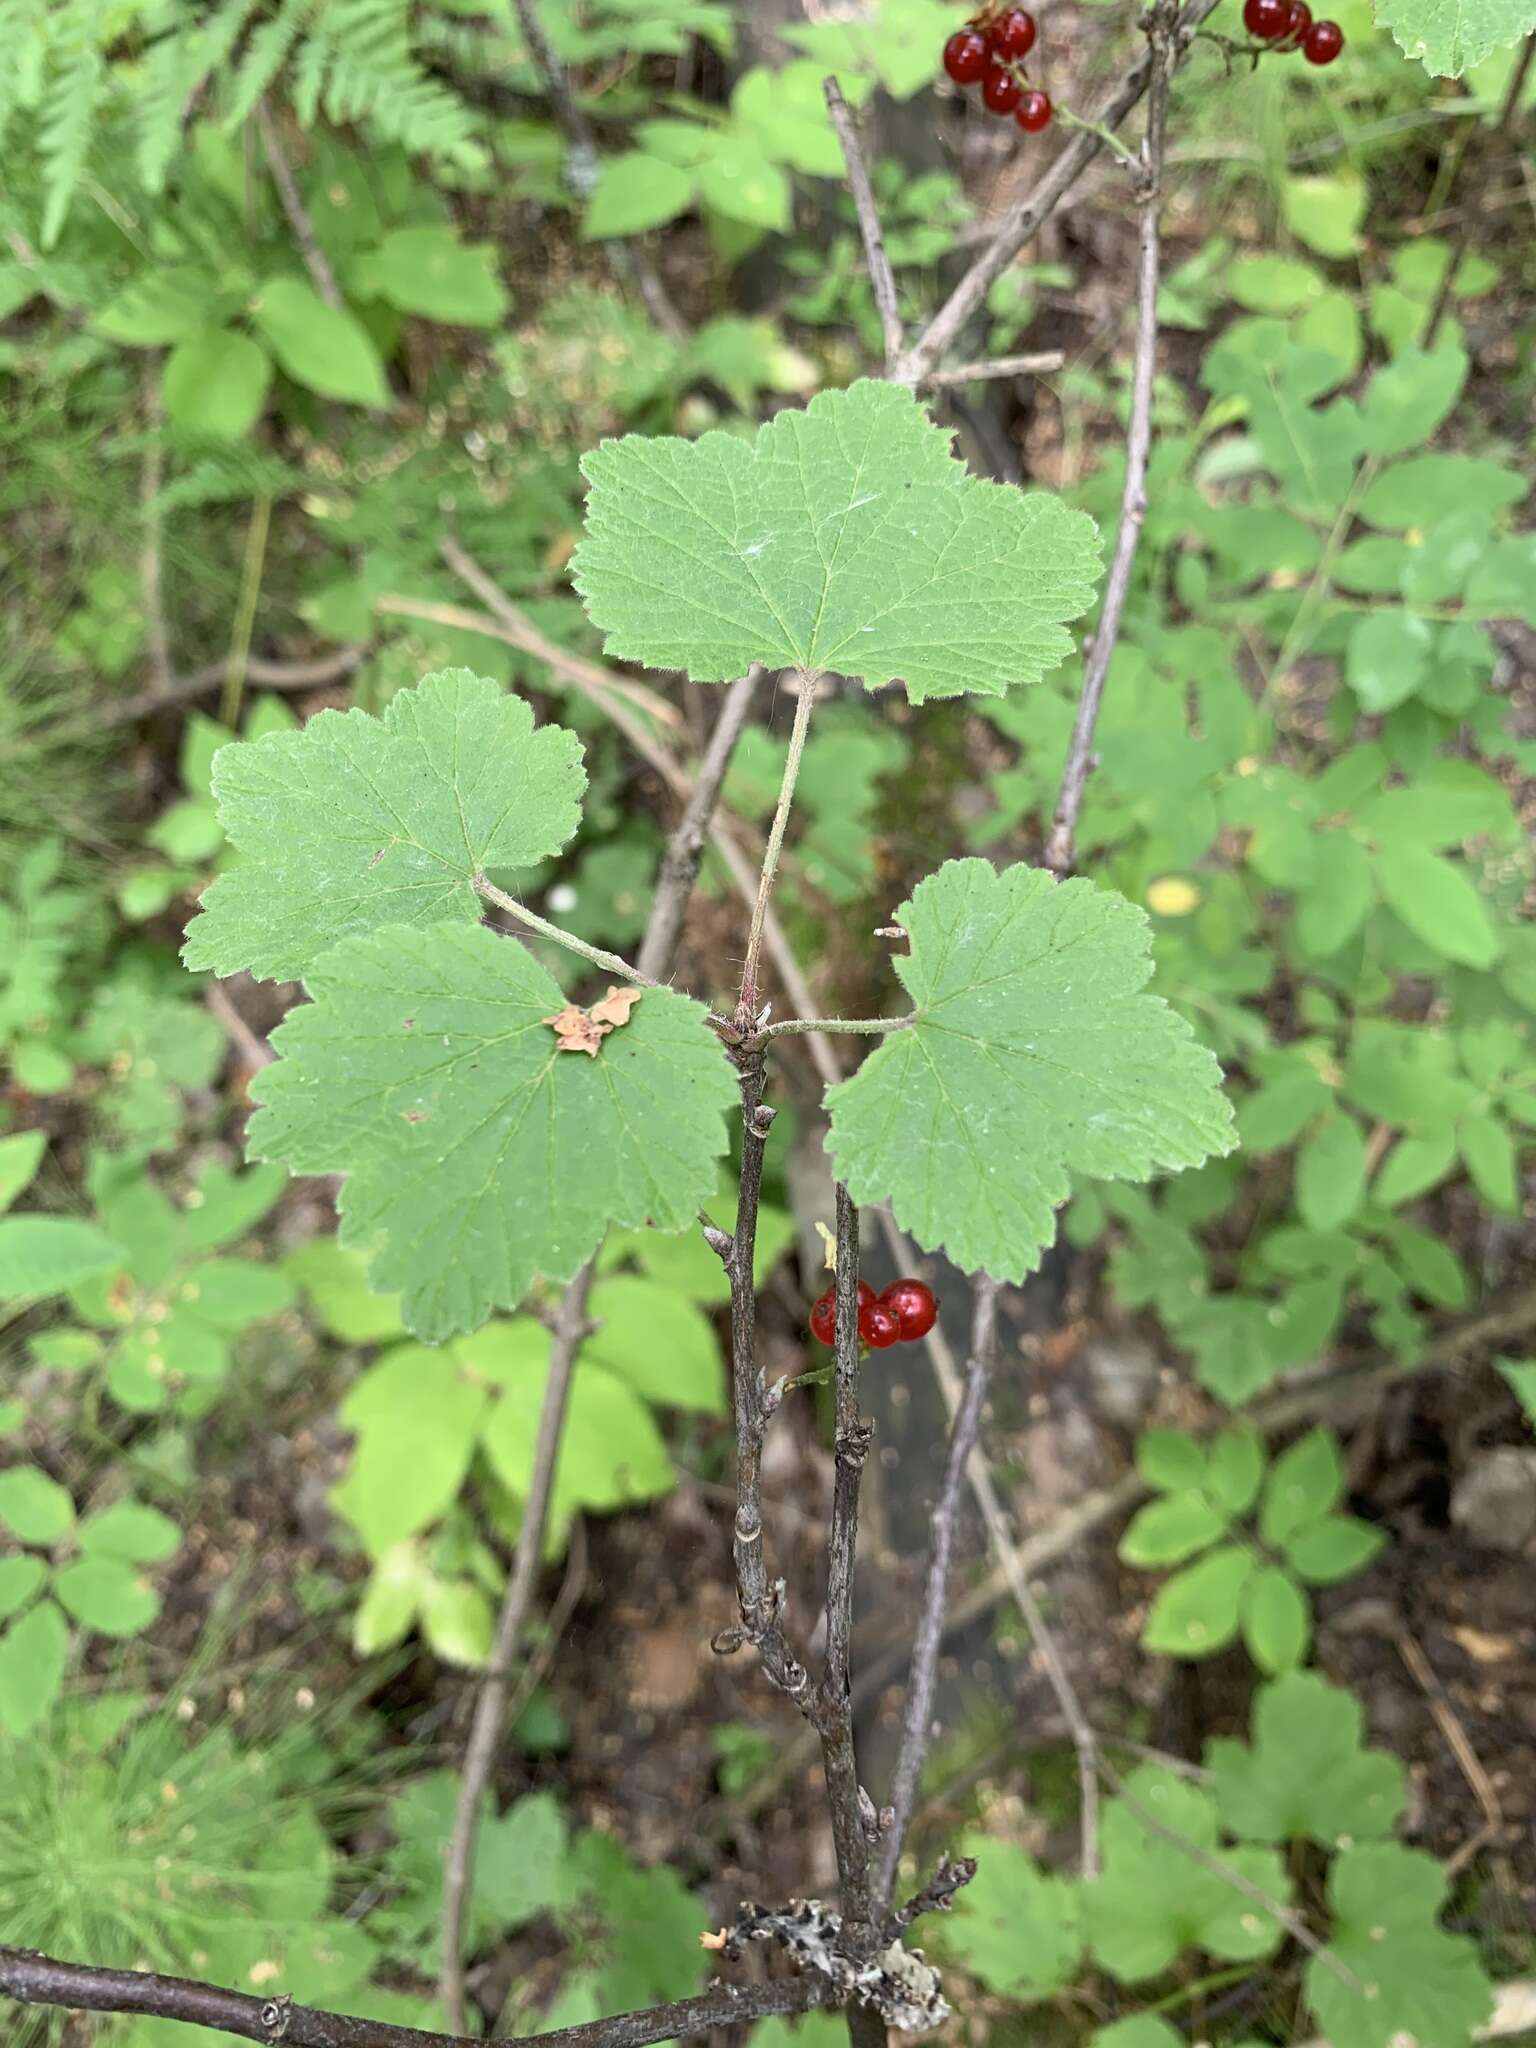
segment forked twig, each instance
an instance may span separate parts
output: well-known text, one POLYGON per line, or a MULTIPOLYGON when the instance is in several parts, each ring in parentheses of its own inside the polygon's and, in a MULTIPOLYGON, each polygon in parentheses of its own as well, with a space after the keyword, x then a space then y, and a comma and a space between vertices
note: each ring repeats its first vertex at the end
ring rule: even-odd
POLYGON ((1077 823, 1093 758, 1093 742, 1107 676, 1117 643, 1147 508, 1146 483, 1152 435, 1152 406, 1157 344, 1157 307, 1160 267, 1159 215, 1166 119, 1172 64, 1172 0, 1155 0, 1148 26, 1150 76, 1147 131, 1141 148, 1136 320, 1125 472, 1115 545, 1098 623, 1086 656, 1073 730, 1043 863, 1060 877, 1070 874, 1074 861, 1077 823))

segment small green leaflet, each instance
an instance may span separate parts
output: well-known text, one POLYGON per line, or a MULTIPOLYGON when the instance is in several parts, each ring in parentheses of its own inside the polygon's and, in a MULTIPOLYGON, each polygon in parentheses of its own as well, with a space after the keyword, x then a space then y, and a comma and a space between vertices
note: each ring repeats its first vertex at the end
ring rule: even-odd
POLYGON ((471 880, 484 867, 526 867, 561 850, 577 828, 585 779, 578 740, 560 727, 535 728, 528 704, 464 670, 448 670, 394 696, 380 720, 363 711, 321 712, 300 729, 222 748, 214 758, 213 785, 223 826, 246 860, 212 884, 189 927, 183 957, 188 968, 226 975, 245 969, 260 979, 301 979, 321 953, 341 939, 389 924, 425 925, 446 918, 478 919, 482 908, 471 880))
POLYGON ((914 1000, 918 1021, 888 1038, 851 1079, 830 1092, 829 1150, 855 1201, 891 1201, 895 1216, 926 1250, 944 1249, 959 1266, 1017 1282, 1036 1267, 1073 1174, 1144 1181, 1157 1170, 1186 1168, 1233 1147, 1233 1119, 1215 1060, 1165 1002, 1143 991, 1152 969, 1146 914, 1117 894, 1019 865, 999 873, 980 859, 948 862, 895 913, 912 946, 895 968, 914 1000))
POLYGON ((1446 2048, 1464 2048, 1489 2015, 1493 1992, 1480 1964, 1477 1946, 1470 1936, 1449 1934, 1438 1925, 1447 1883, 1446 1872, 1434 1857, 1387 1842, 1371 1842, 1350 1849, 1333 1863, 1327 1885, 1335 1920, 1328 1939, 1330 1953, 1352 1973, 1362 1989, 1343 1981, 1324 1955, 1310 1961, 1304 1974, 1308 1999, 1333 2048, 1390 2048, 1407 2039, 1446 2048))
POLYGON ((1290 1672, 1260 1689, 1253 1712, 1253 1746, 1225 1738, 1213 1738, 1205 1747, 1213 1794, 1223 1825, 1245 1840, 1269 1842, 1308 1836, 1331 1848, 1348 1845, 1350 1840, 1389 1834, 1404 1804, 1404 1772, 1394 1755, 1362 1746, 1363 1716, 1354 1696, 1312 1672, 1290 1672))
POLYGON ((1093 522, 1053 498, 972 477, 952 454, 950 433, 935 425, 910 392, 866 379, 778 414, 750 441, 718 431, 694 441, 633 435, 602 443, 581 465, 590 485, 585 538, 572 560, 572 577, 611 655, 712 682, 736 677, 753 663, 843 674, 873 687, 901 679, 913 702, 971 692, 993 695, 1042 676, 1072 649, 1065 624, 1088 609, 1099 564, 1093 522))
POLYGON ((565 1005, 560 987, 520 945, 481 926, 442 923, 430 928, 399 925, 337 945, 315 964, 308 981, 314 1001, 291 1012, 271 1041, 282 1058, 253 1081, 251 1095, 265 1106, 249 1125, 251 1156, 281 1161, 297 1173, 343 1173, 340 1242, 371 1255, 371 1284, 380 1292, 401 1292, 403 1319, 416 1334, 432 1342, 483 1323, 496 1308, 516 1306, 537 1276, 569 1280, 612 1223, 680 1230, 710 1197, 726 1141, 724 1113, 737 1099, 737 1081, 700 1005, 668 990, 649 989, 594 1059, 559 1053, 546 1019, 565 1005))
POLYGON ((1430 75, 1458 77, 1498 49, 1510 47, 1536 28, 1536 8, 1527 0, 1379 0, 1377 21, 1389 30, 1407 56, 1421 59, 1430 75))

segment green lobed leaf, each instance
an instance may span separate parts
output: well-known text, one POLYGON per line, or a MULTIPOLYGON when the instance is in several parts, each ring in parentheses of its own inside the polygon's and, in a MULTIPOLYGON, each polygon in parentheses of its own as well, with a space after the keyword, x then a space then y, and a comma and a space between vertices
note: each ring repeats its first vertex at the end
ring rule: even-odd
POLYGON ((1536 7, 1528 0, 1378 0, 1377 21, 1387 28, 1407 57, 1421 59, 1430 75, 1458 77, 1497 50, 1510 47, 1536 28, 1536 7))
POLYGON ((372 1292, 367 1285, 367 1261, 358 1254, 343 1249, 333 1236, 315 1238, 286 1257, 283 1270, 301 1287, 326 1331, 350 1344, 369 1344, 403 1335, 398 1298, 372 1292))
POLYGON ((1197 1489, 1205 1482, 1208 1466, 1208 1454, 1197 1440, 1184 1431, 1169 1429, 1155 1429, 1143 1432, 1137 1439, 1135 1457, 1137 1469, 1151 1486, 1170 1491, 1197 1489))
POLYGON ((1235 1428, 1221 1432, 1211 1445, 1207 1484, 1212 1495, 1232 1515, 1246 1514, 1257 1498, 1265 1469, 1265 1455, 1261 1439, 1253 1428, 1235 1428))
POLYGON ((866 379, 843 391, 821 392, 804 410, 783 409, 750 440, 714 431, 694 441, 636 436, 603 443, 582 461, 589 484, 585 537, 572 562, 572 577, 610 654, 711 682, 736 677, 754 663, 847 675, 871 687, 901 679, 913 702, 970 691, 997 696, 1016 683, 1035 681, 1071 650, 1065 623, 1087 610, 1098 565, 1093 523, 1053 497, 977 479, 952 455, 951 433, 935 425, 910 392, 866 379))
POLYGON ((977 1876, 955 1896, 953 1907, 942 1923, 941 1948, 990 1990, 1005 1998, 1034 2001, 1051 1998, 1076 1980, 1083 1948, 1080 1898, 1073 1885, 1040 1870, 1033 1857, 1013 1843, 977 1832, 965 1836, 956 1853, 976 1858, 977 1876))
POLYGON ((30 1601, 42 1587, 48 1576, 48 1566, 42 1558, 24 1553, 0 1558, 0 1621, 8 1620, 30 1601))
POLYGON ((637 150, 606 160, 593 190, 581 227, 584 240, 610 239, 641 232, 674 218, 695 203, 695 180, 688 172, 656 156, 637 150))
MULTIPOLYGON (((1283 1935, 1278 1923, 1214 1871, 1198 1864, 1176 1844, 1151 1834, 1123 1798, 1112 1801, 1104 1812, 1101 1837, 1103 1871, 1100 1879, 1084 1887, 1083 1898, 1090 1952, 1114 1976, 1127 1984, 1158 1975, 1186 1949, 1195 1948, 1227 1960, 1254 1960, 1273 1951, 1283 1935)), ((1127 1791, 1164 1827, 1212 1855, 1275 1899, 1286 1900, 1290 1889, 1279 1857, 1265 1848, 1218 1849, 1216 1809, 1207 1794, 1157 1767, 1142 1767, 1126 1780, 1127 1791)))
POLYGON ((894 963, 916 1007, 916 1023, 888 1038, 851 1079, 830 1091, 831 1128, 827 1142, 838 1175, 861 1204, 889 1200, 897 1219, 929 1251, 943 1247, 959 1266, 1018 1281, 1036 1267, 1073 1174, 1140 1181, 1232 1149, 1232 1115, 1215 1061, 1174 1011, 1143 989, 1152 969, 1146 913, 1116 894, 1019 865, 1000 873, 974 859, 951 862, 921 884, 895 916, 910 938, 910 953, 894 963))
POLYGON ((639 1276, 619 1275, 601 1281, 593 1290, 588 1307, 589 1318, 599 1326, 583 1346, 583 1355, 601 1363, 651 1403, 713 1415, 726 1412, 725 1375, 718 1341, 708 1317, 687 1296, 673 1288, 639 1276))
POLYGON ((1405 1774, 1391 1753, 1363 1747, 1363 1714, 1354 1696, 1312 1672, 1292 1671, 1259 1688, 1253 1713, 1252 1745, 1219 1737, 1206 1744, 1206 1763, 1212 1774, 1212 1793, 1225 1828, 1244 1839, 1273 1843, 1308 1836, 1331 1848, 1391 1832, 1405 1801, 1405 1774))
POLYGON ((529 705, 462 669, 437 672, 391 699, 381 720, 359 710, 320 713, 299 731, 223 748, 215 758, 214 785, 225 830, 246 860, 214 883, 189 927, 183 957, 188 967, 227 975, 243 968, 263 979, 297 979, 336 940, 384 925, 427 925, 450 916, 478 919, 482 906, 471 881, 481 869, 527 867, 560 851, 576 830, 585 778, 577 739, 558 726, 535 730, 529 705))
POLYGON ((343 1173, 340 1241, 371 1256, 371 1282, 382 1292, 401 1292, 406 1326, 431 1342, 480 1325, 496 1308, 516 1306, 536 1277, 569 1280, 611 1223, 681 1228, 708 1198, 726 1142, 724 1115, 738 1097, 735 1077, 700 1005, 669 990, 649 989, 595 1058, 560 1053, 546 1019, 565 1006, 561 989, 523 947, 482 927, 442 924, 427 928, 398 926, 333 947, 310 972, 314 1001, 291 1012, 272 1040, 282 1058, 253 1081, 251 1095, 264 1105, 249 1127, 249 1149, 301 1173, 343 1173))
POLYGON ((1310 1961, 1304 1974, 1308 1999, 1333 2048, 1388 2048, 1409 2039, 1439 2048, 1468 2048, 1475 2031, 1487 2019, 1493 1995, 1472 1937, 1448 1934, 1437 1924, 1447 1883, 1446 1871, 1435 1857, 1391 1843, 1368 1843, 1350 1849, 1333 1863, 1327 1886, 1335 1920, 1327 1943, 1333 1955, 1357 1980, 1347 1984, 1322 1956, 1310 1961))

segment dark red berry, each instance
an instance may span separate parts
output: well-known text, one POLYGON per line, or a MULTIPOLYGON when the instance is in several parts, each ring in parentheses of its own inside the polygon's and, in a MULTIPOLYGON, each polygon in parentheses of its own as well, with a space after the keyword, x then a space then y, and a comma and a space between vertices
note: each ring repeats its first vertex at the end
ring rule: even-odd
POLYGON ((872 1349, 886 1348, 896 1343, 902 1335, 900 1321, 894 1309, 877 1300, 861 1308, 859 1319, 859 1334, 872 1349))
POLYGON ((1345 38, 1340 27, 1333 21, 1324 19, 1313 22, 1306 32, 1302 44, 1303 56, 1312 64, 1322 66, 1333 62, 1343 50, 1345 38))
POLYGON ((1280 46, 1288 51, 1299 49, 1312 24, 1312 15, 1306 0, 1292 0, 1287 30, 1280 46))
POLYGON ((914 1277, 893 1282, 881 1295, 879 1302, 897 1315, 902 1341, 911 1341, 925 1337, 935 1324, 938 1310, 937 1300, 930 1287, 914 1277))
POLYGON ((1039 133, 1050 123, 1053 110, 1052 101, 1047 93, 1036 88, 1024 91, 1014 117, 1019 127, 1027 133, 1039 133))
POLYGON ((990 54, 987 39, 979 30, 967 27, 952 34, 944 46, 943 61, 945 72, 956 84, 965 85, 979 81, 986 71, 990 54))
MULTIPOLYGON (((835 1343, 836 1331, 836 1293, 834 1282, 814 1304, 809 1319, 812 1333, 819 1341, 829 1346, 835 1343)), ((871 1284, 861 1279, 858 1284, 858 1300, 860 1311, 875 1303, 877 1296, 871 1284)))
POLYGON ((1018 103, 1022 89, 1018 81, 1009 70, 994 62, 990 64, 983 79, 981 96, 984 104, 993 114, 1006 115, 1012 112, 1018 103))
POLYGON ((988 34, 994 56, 1006 61, 1017 61, 1026 57, 1036 41, 1037 28, 1034 18, 1025 8, 1013 7, 1005 10, 992 25, 988 34))
POLYGON ((1290 16, 1290 0, 1245 0, 1242 17, 1245 26, 1252 35, 1260 40, 1271 41, 1283 36, 1289 28, 1290 16))

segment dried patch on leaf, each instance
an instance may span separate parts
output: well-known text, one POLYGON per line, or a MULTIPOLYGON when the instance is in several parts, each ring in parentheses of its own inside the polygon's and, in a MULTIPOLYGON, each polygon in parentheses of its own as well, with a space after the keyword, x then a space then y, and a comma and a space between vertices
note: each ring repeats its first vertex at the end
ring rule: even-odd
POLYGON ((604 999, 592 1006, 589 1014, 594 1023, 620 1028, 628 1023, 633 1006, 641 1000, 644 991, 635 988, 610 985, 604 999))
POLYGON ((586 1011, 571 1003, 558 1013, 540 1020, 556 1032, 558 1051, 580 1052, 595 1058, 602 1040, 611 1030, 627 1025, 632 1008, 641 998, 643 991, 610 985, 605 998, 586 1011))
POLYGON ((555 1031, 558 1051, 583 1053, 595 1058, 603 1038, 610 1026, 595 1024, 584 1010, 573 1004, 555 1014, 540 1020, 555 1031))

